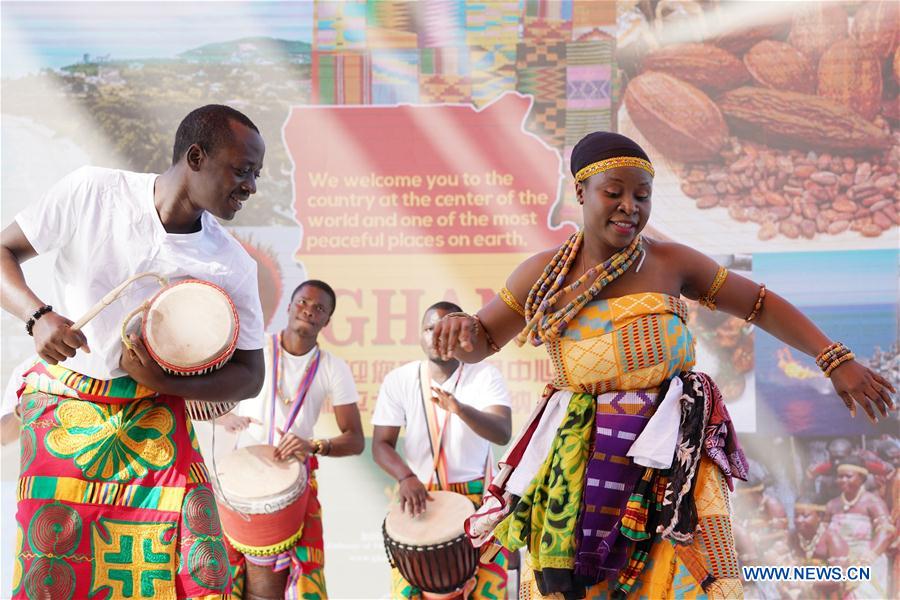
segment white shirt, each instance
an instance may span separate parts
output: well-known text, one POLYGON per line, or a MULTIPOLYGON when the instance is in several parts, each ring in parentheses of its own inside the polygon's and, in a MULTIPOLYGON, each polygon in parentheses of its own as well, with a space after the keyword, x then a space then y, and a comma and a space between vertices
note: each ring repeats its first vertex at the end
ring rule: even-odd
POLYGON ((18 392, 24 383, 23 376, 26 370, 32 366, 38 358, 37 356, 30 356, 16 366, 12 372, 4 390, 2 400, 2 406, 0 406, 0 417, 14 412, 19 402, 18 392))
MULTIPOLYGON (((212 282, 228 292, 237 309, 240 329, 237 349, 248 350, 261 349, 264 339, 263 319, 259 297, 255 262, 209 212, 202 215, 200 232, 174 235, 165 231, 152 199, 156 175, 84 166, 62 179, 49 190, 41 201, 18 214, 15 220, 38 254, 58 250, 53 269, 54 298, 45 300, 54 307, 54 312, 76 321, 106 294, 131 276, 144 271, 154 272, 173 281, 195 278, 212 282)), ((68 369, 103 380, 127 375, 119 366, 121 351, 120 328, 126 315, 156 293, 160 287, 153 278, 144 278, 131 285, 119 299, 108 306, 83 329, 92 353, 80 352, 63 363, 68 369)))
MULTIPOLYGON (((320 350, 321 354, 317 371, 299 413, 290 430, 296 436, 306 439, 313 437, 314 428, 326 399, 334 407, 358 402, 358 394, 349 365, 343 360, 324 350, 320 350)), ((273 397, 273 386, 271 344, 267 339, 265 347, 266 376, 264 386, 257 397, 240 402, 235 410, 238 415, 256 418, 262 425, 252 424, 241 433, 237 443, 238 447, 257 444, 267 444, 273 397)), ((300 356, 293 355, 282 349, 280 356, 282 368, 282 394, 275 399, 275 426, 283 430, 299 386, 315 350, 300 356), (280 396, 290 398, 290 403, 285 403, 280 396)), ((276 446, 280 437, 276 431, 274 441, 276 446)))
MULTIPOLYGON (((407 463, 419 479, 426 484, 432 480, 434 461, 418 376, 421 362, 415 360, 389 372, 381 385, 371 424, 379 426, 405 426, 405 433, 403 452, 407 463)), ((477 434, 456 415, 450 415, 439 406, 435 406, 440 423, 449 416, 450 420, 446 426, 444 445, 447 456, 449 483, 456 483, 470 481, 484 477, 486 463, 491 451, 491 443, 477 434)), ((453 393, 458 401, 482 410, 492 406, 511 406, 509 391, 499 371, 494 367, 485 363, 471 364, 460 363, 460 367, 441 385, 432 379, 431 385, 453 393)))

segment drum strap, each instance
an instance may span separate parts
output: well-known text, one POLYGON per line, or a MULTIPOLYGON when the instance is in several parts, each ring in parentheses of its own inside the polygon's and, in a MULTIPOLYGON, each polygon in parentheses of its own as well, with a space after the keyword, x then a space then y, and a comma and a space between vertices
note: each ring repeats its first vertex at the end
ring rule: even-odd
MULTIPOLYGON (((426 486, 433 482, 436 478, 441 490, 449 490, 449 476, 446 452, 444 446, 447 428, 451 415, 445 410, 443 420, 439 416, 433 397, 433 393, 430 386, 431 381, 427 361, 420 361, 419 380, 422 402, 433 458, 433 466, 431 479, 426 486)), ((455 393, 463 374, 464 364, 460 363, 455 384, 451 393, 455 393)))
MULTIPOLYGON (((282 430, 287 433, 297 418, 317 372, 321 356, 320 349, 316 346, 298 386, 287 418, 282 430)), ((275 428, 275 415, 276 405, 279 400, 279 388, 281 387, 283 372, 282 358, 281 333, 271 335, 272 351, 272 369, 271 373, 272 383, 272 400, 270 409, 269 430, 269 444, 274 446, 275 428)))

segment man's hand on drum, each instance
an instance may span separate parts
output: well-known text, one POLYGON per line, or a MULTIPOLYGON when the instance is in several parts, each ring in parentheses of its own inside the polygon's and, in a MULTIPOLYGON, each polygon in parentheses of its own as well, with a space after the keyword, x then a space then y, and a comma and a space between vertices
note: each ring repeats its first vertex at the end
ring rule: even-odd
POLYGON ((32 332, 34 337, 36 353, 49 364, 53 365, 75 356, 77 349, 90 353, 86 338, 81 331, 75 331, 71 330, 72 321, 52 311, 47 313, 35 322, 32 332))
POLYGON ((440 355, 443 360, 449 360, 454 357, 454 352, 458 347, 467 352, 473 351, 477 328, 477 322, 475 318, 470 316, 454 315, 446 316, 435 323, 432 335, 432 348, 440 355))
POLYGON ((135 334, 129 334, 130 347, 123 343, 120 367, 133 379, 140 384, 157 391, 162 387, 162 383, 168 376, 150 355, 140 337, 135 334))
POLYGON ((419 479, 415 475, 411 475, 400 481, 398 493, 401 511, 408 512, 414 516, 422 514, 426 509, 426 502, 434 499, 433 498, 419 479))
POLYGON ((308 456, 312 453, 314 447, 311 441, 298 437, 291 433, 285 434, 281 429, 277 429, 278 433, 282 435, 281 439, 275 451, 275 457, 280 460, 287 460, 293 457, 301 461, 305 461, 308 456))

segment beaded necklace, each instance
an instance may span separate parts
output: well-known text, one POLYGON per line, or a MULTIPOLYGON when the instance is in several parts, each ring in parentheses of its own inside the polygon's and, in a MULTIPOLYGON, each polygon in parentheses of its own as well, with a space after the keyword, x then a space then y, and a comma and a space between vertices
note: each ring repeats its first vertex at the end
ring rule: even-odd
POLYGON ((859 500, 865 491, 863 486, 861 486, 858 491, 854 498, 851 500, 847 498, 844 492, 841 493, 841 497, 844 511, 849 511, 859 500))
POLYGON ((816 532, 811 540, 804 540, 803 536, 797 531, 797 539, 799 544, 805 555, 807 560, 812 559, 819 542, 824 534, 826 529, 824 523, 820 523, 816 532))
POLYGON ((521 346, 528 340, 535 346, 557 338, 581 309, 601 292, 603 288, 626 272, 642 251, 642 243, 640 235, 626 248, 618 252, 605 261, 587 270, 583 275, 570 285, 561 287, 575 260, 584 235, 582 230, 571 236, 562 246, 530 290, 525 305, 527 324, 516 338, 517 345, 521 346), (594 281, 589 287, 560 310, 550 313, 550 309, 566 294, 585 285, 590 280, 594 281))

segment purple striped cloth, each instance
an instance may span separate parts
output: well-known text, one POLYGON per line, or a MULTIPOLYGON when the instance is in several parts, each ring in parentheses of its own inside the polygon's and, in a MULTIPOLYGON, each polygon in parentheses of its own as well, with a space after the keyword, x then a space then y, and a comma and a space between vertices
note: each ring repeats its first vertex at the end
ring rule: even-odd
POLYGON ((576 531, 577 547, 574 571, 577 576, 592 581, 600 581, 622 569, 628 560, 631 541, 620 534, 620 526, 627 502, 644 470, 625 455, 655 410, 656 394, 643 392, 616 392, 598 396, 594 436, 594 446, 585 471, 585 485, 579 523, 576 531))

